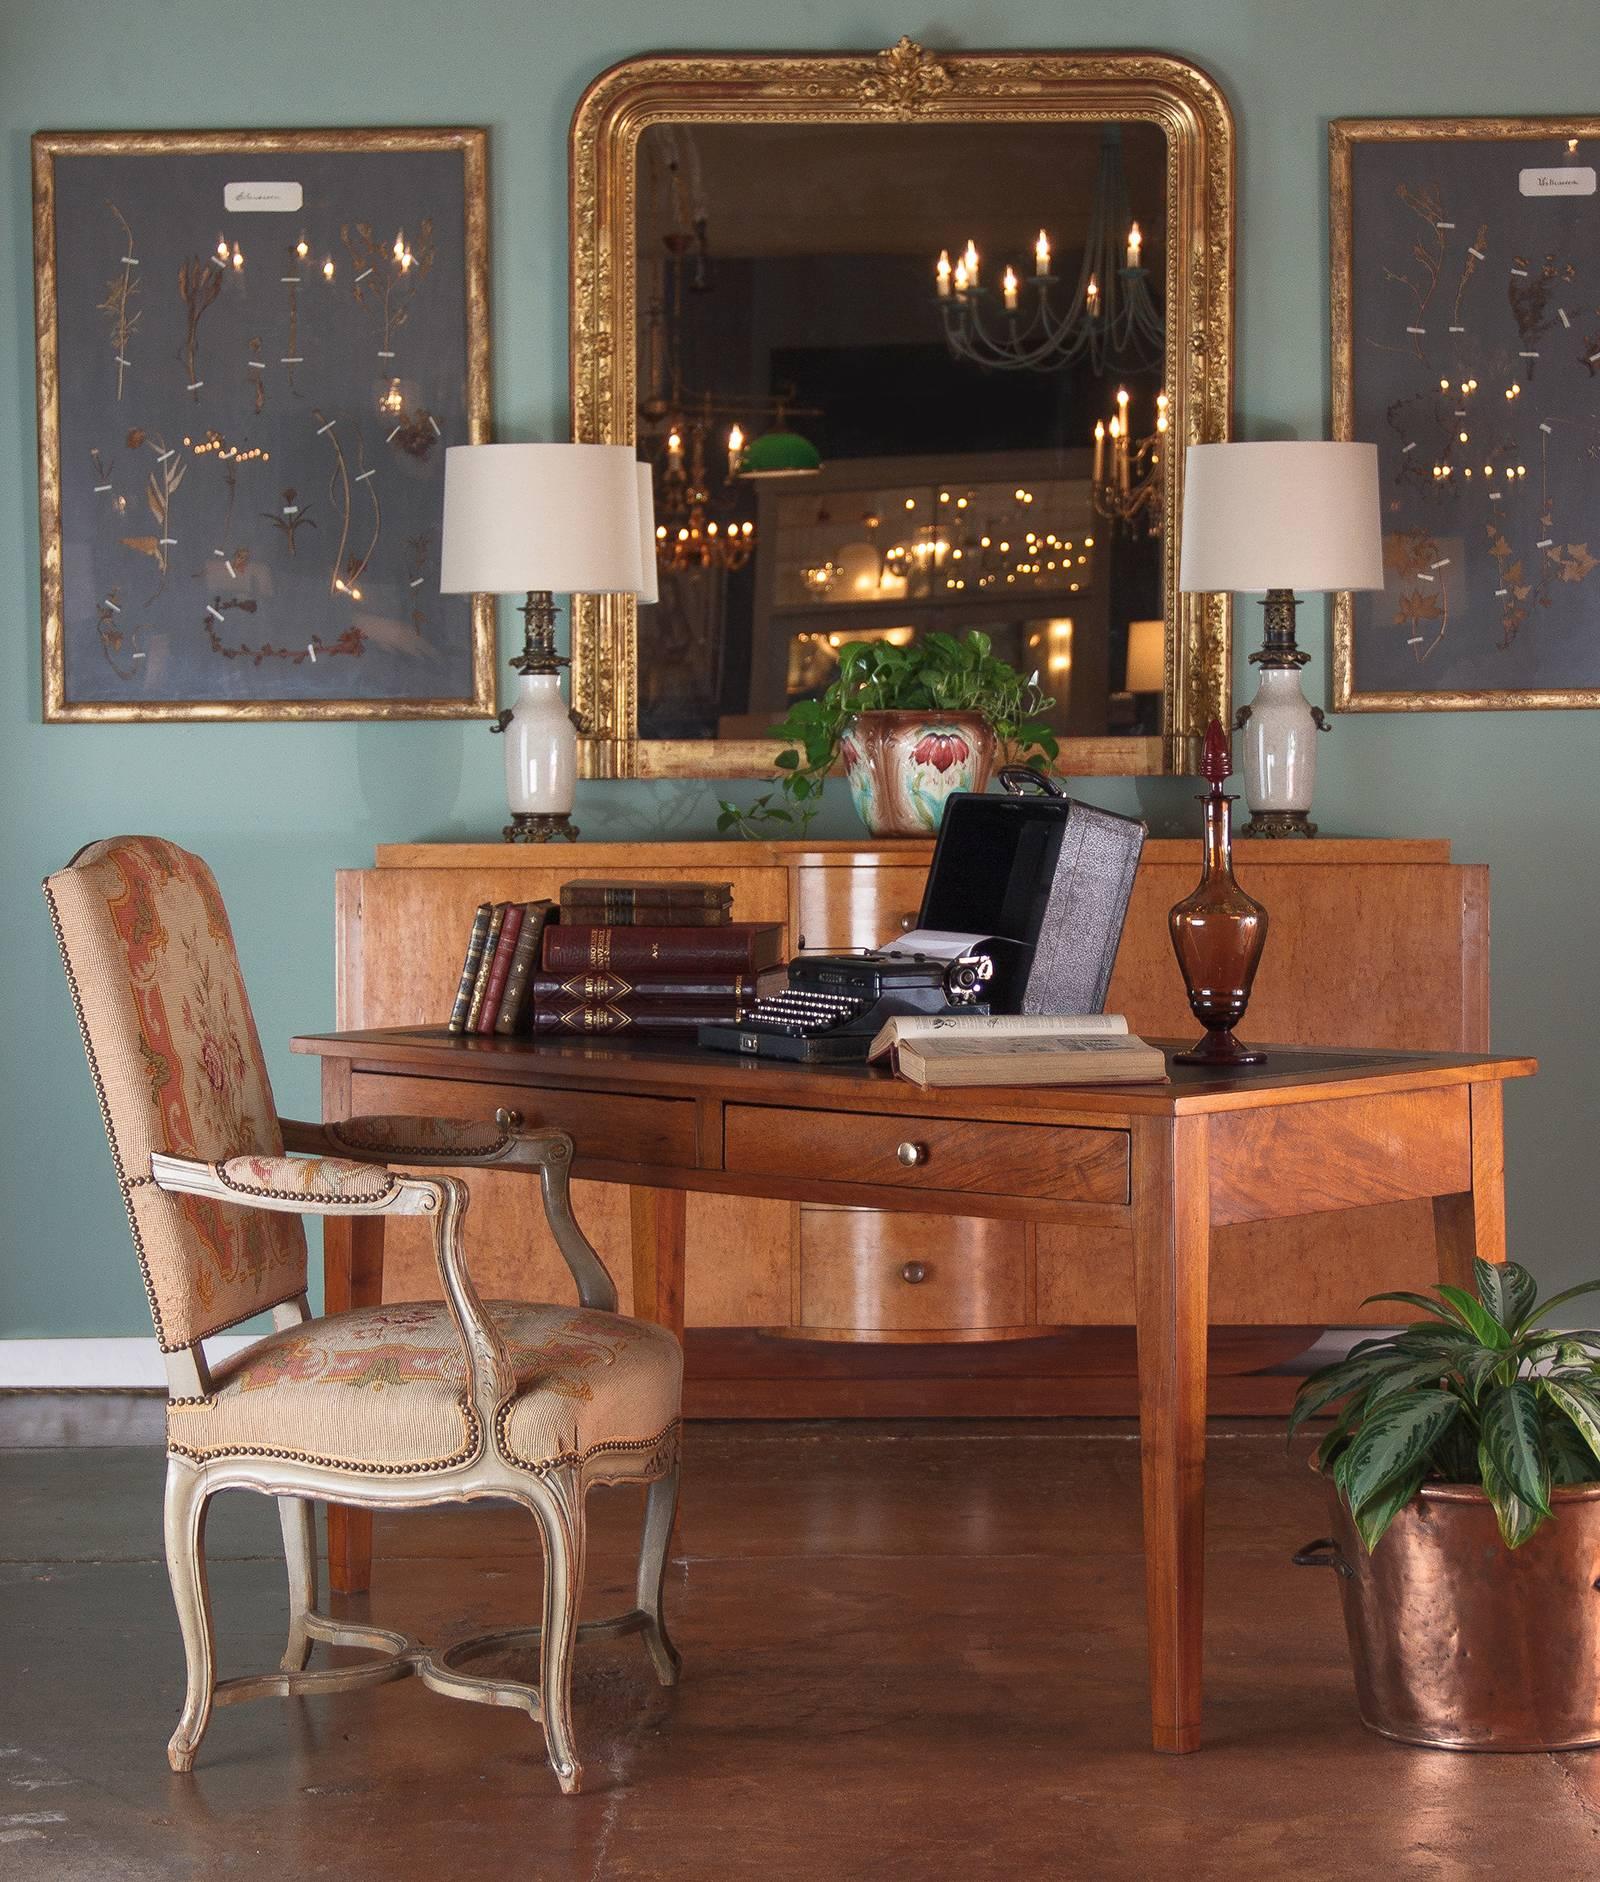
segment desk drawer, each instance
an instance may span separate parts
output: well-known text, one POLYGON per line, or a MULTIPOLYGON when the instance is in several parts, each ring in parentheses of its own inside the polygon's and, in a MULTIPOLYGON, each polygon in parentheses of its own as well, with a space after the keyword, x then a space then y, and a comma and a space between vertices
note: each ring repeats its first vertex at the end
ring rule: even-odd
POLYGON ((732 1104, 725 1111, 724 1162, 729 1173, 799 1175, 832 1181, 1112 1204, 1128 1202, 1128 1136, 1123 1130, 1025 1125, 940 1118, 913 1119, 869 1113, 839 1113, 732 1104))
POLYGON ((519 1112, 525 1127, 551 1126, 566 1131, 575 1142, 577 1163, 603 1161, 692 1168, 695 1163, 694 1101, 608 1094, 594 1091, 532 1090, 502 1084, 358 1074, 351 1080, 354 1113, 428 1115, 492 1122, 498 1107, 519 1112))

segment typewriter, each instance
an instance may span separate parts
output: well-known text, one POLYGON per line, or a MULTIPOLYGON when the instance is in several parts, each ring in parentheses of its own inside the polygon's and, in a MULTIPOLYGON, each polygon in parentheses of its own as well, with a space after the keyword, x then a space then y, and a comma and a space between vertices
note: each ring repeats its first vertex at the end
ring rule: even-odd
POLYGON ((911 934, 885 950, 798 956, 788 963, 786 987, 755 999, 735 1021, 702 1025, 697 1034, 701 1046, 764 1057, 812 1063, 865 1060, 872 1038, 890 1017, 951 1011, 987 1013, 986 994, 995 972, 995 958, 979 937, 911 934))

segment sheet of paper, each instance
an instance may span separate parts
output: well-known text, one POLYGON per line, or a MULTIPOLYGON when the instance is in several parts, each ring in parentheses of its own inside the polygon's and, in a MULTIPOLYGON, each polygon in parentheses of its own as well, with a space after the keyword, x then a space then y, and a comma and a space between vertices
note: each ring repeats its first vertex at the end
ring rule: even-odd
POLYGON ((993 937, 985 935, 914 929, 886 945, 881 952, 893 955, 922 955, 932 960, 955 961, 981 947, 993 937))

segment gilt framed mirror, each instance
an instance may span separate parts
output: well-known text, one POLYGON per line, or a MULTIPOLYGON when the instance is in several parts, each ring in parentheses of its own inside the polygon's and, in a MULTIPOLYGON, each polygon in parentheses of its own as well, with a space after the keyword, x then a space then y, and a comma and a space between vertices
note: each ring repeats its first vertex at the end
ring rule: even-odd
POLYGON ((1208 717, 1230 713, 1227 598, 1176 592, 1184 444, 1228 437, 1233 347, 1233 128, 1227 101, 1207 74, 1181 59, 1146 53, 931 53, 905 39, 881 54, 646 56, 600 75, 578 105, 571 137, 573 424, 577 440, 634 443, 653 468, 659 603, 638 612, 632 597, 574 598, 573 685, 586 776, 725 777, 765 774, 777 747, 767 732, 795 701, 826 687, 847 641, 982 629, 1019 670, 1039 672, 1066 773, 1129 776, 1190 768, 1208 717))

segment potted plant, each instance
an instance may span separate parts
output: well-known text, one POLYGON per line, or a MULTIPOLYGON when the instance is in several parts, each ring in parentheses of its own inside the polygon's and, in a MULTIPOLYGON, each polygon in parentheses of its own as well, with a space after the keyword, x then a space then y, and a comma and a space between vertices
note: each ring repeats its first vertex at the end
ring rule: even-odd
POLYGON ((1461 1749, 1548 1749, 1600 1742, 1600 1332, 1552 1330, 1550 1312, 1600 1283, 1571 1288, 1539 1304, 1534 1279, 1519 1264, 1494 1265, 1475 1260, 1476 1292, 1440 1284, 1436 1299, 1409 1292, 1373 1296, 1419 1309, 1423 1316, 1396 1333, 1360 1342, 1346 1358, 1308 1377, 1297 1394, 1289 1435, 1320 1411, 1334 1414, 1312 1462, 1327 1481, 1335 1534, 1304 1549, 1295 1560, 1337 1569, 1362 1718, 1374 1730, 1409 1742, 1461 1749))
POLYGON ((858 813, 873 836, 925 836, 937 831, 946 799, 956 791, 983 791, 998 752, 1041 770, 1058 754, 1057 739, 1041 716, 1054 702, 1039 691, 1036 673, 1027 679, 994 653, 989 635, 975 630, 960 638, 938 631, 899 646, 886 640, 848 643, 840 649, 838 674, 819 698, 797 701, 771 735, 787 742, 775 759, 779 785, 746 808, 722 801, 717 828, 755 836, 786 827, 803 833, 820 806, 823 780, 842 763, 858 813))

